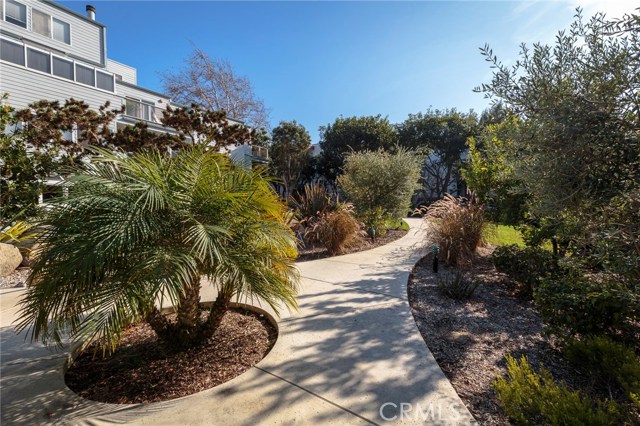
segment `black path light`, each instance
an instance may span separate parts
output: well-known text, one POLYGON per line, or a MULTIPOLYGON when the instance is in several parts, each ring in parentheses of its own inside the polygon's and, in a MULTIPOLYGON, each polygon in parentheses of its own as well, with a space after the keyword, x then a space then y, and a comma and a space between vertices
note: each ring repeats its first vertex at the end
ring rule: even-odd
POLYGON ((439 248, 437 244, 433 244, 431 248, 432 249, 433 259, 433 271, 434 273, 438 273, 438 260, 439 248))

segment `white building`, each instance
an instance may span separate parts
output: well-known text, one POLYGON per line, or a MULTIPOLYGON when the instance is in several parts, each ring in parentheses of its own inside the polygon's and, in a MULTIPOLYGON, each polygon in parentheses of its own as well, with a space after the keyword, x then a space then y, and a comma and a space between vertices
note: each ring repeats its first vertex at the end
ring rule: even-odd
MULTIPOLYGON (((138 86, 136 68, 112 60, 107 57, 107 38, 105 25, 96 20, 96 8, 87 4, 85 16, 52 1, 44 0, 0 0, 0 94, 8 93, 11 106, 20 110, 38 100, 61 101, 72 98, 84 101, 92 108, 97 109, 108 100, 113 108, 125 107, 124 113, 119 115, 112 124, 114 130, 143 120, 150 130, 171 131, 160 124, 161 113, 170 105, 174 105, 168 95, 138 86)), ((239 152, 234 157, 246 164, 268 158, 267 152, 248 150, 250 154, 264 155, 264 158, 243 158, 239 152)), ((246 148, 239 147, 246 154, 246 148)))

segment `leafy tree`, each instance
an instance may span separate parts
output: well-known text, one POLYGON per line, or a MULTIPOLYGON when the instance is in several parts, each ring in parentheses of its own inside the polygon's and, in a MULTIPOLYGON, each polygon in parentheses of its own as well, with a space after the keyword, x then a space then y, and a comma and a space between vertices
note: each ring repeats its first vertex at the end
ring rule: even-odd
POLYGON ((270 167, 275 175, 283 182, 285 190, 285 197, 288 199, 292 192, 297 186, 303 173, 308 166, 310 159, 309 149, 311 145, 311 138, 307 130, 300 124, 295 121, 289 122, 282 121, 272 132, 272 143, 270 147, 270 167))
POLYGON ((3 162, 0 166, 3 178, 0 182, 1 217, 12 217, 21 210, 28 216, 37 214, 37 195, 43 192, 45 179, 63 173, 64 168, 76 164, 89 154, 86 147, 98 147, 118 149, 127 152, 171 147, 175 149, 194 142, 217 149, 232 144, 240 144, 252 140, 256 132, 249 130, 246 126, 229 123, 223 111, 205 111, 196 105, 191 108, 167 108, 160 121, 167 129, 166 133, 150 131, 144 122, 111 132, 111 124, 123 109, 111 109, 107 102, 97 110, 91 109, 88 104, 80 100, 70 99, 62 103, 55 101, 39 101, 22 110, 14 111, 8 104, 8 100, 5 95, 0 116, 0 125, 4 130, 1 137, 0 152, 3 162))
POLYGON ((264 106, 264 102, 255 95, 253 87, 247 77, 237 75, 228 61, 212 58, 199 48, 194 48, 193 52, 185 62, 184 68, 174 72, 166 72, 162 75, 165 93, 170 94, 175 101, 186 105, 197 104, 208 110, 215 111, 225 111, 228 117, 241 121, 255 129, 269 129, 268 112, 264 106))
POLYGON ((517 117, 510 117, 499 123, 495 124, 489 124, 481 130, 477 136, 468 138, 469 155, 468 160, 462 168, 462 174, 469 189, 475 193, 483 204, 488 207, 490 213, 494 220, 504 223, 514 225, 520 224, 525 217, 528 194, 524 190, 521 184, 515 176, 512 166, 512 157, 519 155, 513 147, 515 143, 514 138, 517 138, 520 122, 517 117))
POLYGON ((318 167, 321 174, 330 181, 334 181, 340 173, 344 163, 345 157, 349 152, 374 151, 381 148, 387 150, 393 149, 397 141, 397 133, 387 118, 377 114, 377 116, 365 116, 359 117, 337 118, 334 123, 320 128, 320 145, 322 149, 318 167))
POLYGON ((154 150, 127 155, 98 150, 90 163, 76 166, 68 179, 69 196, 53 203, 39 224, 46 231, 41 237, 42 248, 29 279, 30 286, 21 302, 19 329, 30 329, 33 340, 39 338, 46 343, 59 343, 65 333, 85 343, 101 341, 106 352, 114 349, 126 327, 140 321, 148 322, 162 341, 177 349, 184 349, 212 336, 234 297, 258 298, 277 310, 280 303, 290 308, 296 307, 295 297, 297 277, 293 262, 296 255, 294 235, 284 221, 286 209, 265 179, 258 172, 234 166, 228 157, 214 153, 201 146, 191 146, 181 150, 174 156, 154 150), (219 295, 205 317, 201 316, 199 305, 201 282, 207 276, 219 295), (164 299, 177 306, 177 319, 172 323, 158 311, 157 302, 164 299))
POLYGON ((533 209, 538 215, 553 217, 565 210, 573 212, 604 204, 613 197, 637 187, 640 176, 640 115, 637 110, 640 99, 640 45, 637 32, 610 33, 602 15, 597 15, 585 24, 579 11, 568 32, 559 32, 554 46, 535 44, 532 49, 522 44, 520 60, 512 67, 500 62, 487 45, 480 51, 496 70, 492 82, 475 89, 502 103, 522 119, 519 134, 512 147, 518 154, 512 163, 514 172, 534 198, 533 209))
POLYGON ((481 115, 478 123, 481 128, 485 127, 492 124, 499 124, 505 122, 509 117, 509 112, 501 102, 496 102, 488 108, 483 111, 481 115))
POLYGON ((3 160, 1 167, 0 196, 1 214, 2 218, 10 218, 21 212, 28 216, 35 214, 38 195, 42 192, 44 180, 62 168, 80 160, 84 154, 84 147, 88 145, 100 146, 111 138, 108 125, 121 110, 109 109, 108 103, 97 110, 91 110, 87 104, 79 100, 69 99, 62 104, 58 102, 39 101, 31 104, 29 108, 17 111, 10 107, 8 95, 4 95, 0 119, 1 137, 0 156, 3 160), (72 131, 76 133, 75 139, 69 137, 72 131))
POLYGON ((579 335, 607 333, 614 337, 637 344, 638 284, 637 198, 640 187, 640 108, 640 15, 628 15, 622 21, 606 22, 601 13, 584 22, 579 8, 575 20, 568 30, 559 33, 553 46, 536 44, 531 48, 522 44, 520 58, 512 67, 501 63, 487 45, 480 51, 495 70, 492 81, 476 89, 495 101, 501 102, 520 119, 519 127, 505 158, 516 179, 530 196, 529 209, 536 226, 529 228, 527 237, 532 241, 547 237, 551 238, 556 256, 569 255, 558 264, 569 272, 543 281, 534 297, 550 333, 563 335, 563 330, 579 335))
POLYGON ((378 233, 382 222, 387 215, 396 219, 404 217, 410 209, 411 197, 419 186, 420 169, 422 164, 422 157, 413 152, 400 147, 394 154, 380 149, 376 151, 353 152, 346 155, 344 173, 337 178, 339 187, 350 201, 354 203, 358 215, 363 218, 368 229, 374 228, 378 233))
POLYGON ((255 129, 255 133, 252 138, 250 142, 254 145, 269 148, 272 142, 271 140, 271 136, 268 131, 264 128, 255 129))
MULTIPOLYGON (((217 149, 232 145, 240 145, 253 139, 258 131, 236 123, 230 123, 224 110, 215 110, 203 109, 197 104, 193 104, 189 107, 173 108, 169 106, 164 112, 160 122, 165 126, 178 131, 178 139, 180 143, 196 143, 217 149)), ((176 139, 168 132, 164 136, 168 143, 176 139)))
POLYGON ((410 149, 418 149, 430 154, 423 167, 423 182, 427 193, 425 197, 433 199, 442 198, 449 190, 451 184, 456 181, 462 162, 462 157, 467 148, 466 140, 476 132, 477 119, 474 113, 465 114, 453 110, 429 110, 425 113, 412 114, 402 123, 397 126, 400 144, 410 149))

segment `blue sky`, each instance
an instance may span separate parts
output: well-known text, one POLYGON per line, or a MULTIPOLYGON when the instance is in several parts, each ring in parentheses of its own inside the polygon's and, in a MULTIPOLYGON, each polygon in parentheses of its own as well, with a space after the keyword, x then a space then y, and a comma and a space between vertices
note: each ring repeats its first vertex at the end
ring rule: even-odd
MULTIPOLYGON (((318 142, 318 127, 331 122, 338 116, 382 114, 394 122, 402 121, 411 113, 425 110, 429 107, 482 111, 488 104, 481 94, 472 93, 474 87, 490 79, 491 73, 478 48, 488 42, 499 57, 508 62, 516 60, 520 42, 552 41, 556 32, 570 24, 576 6, 583 6, 587 15, 603 10, 611 17, 633 10, 634 1, 577 1, 513 2, 508 1, 392 2, 321 2, 92 1, 97 10, 97 20, 107 25, 108 57, 138 68, 138 84, 159 91, 163 90, 159 72, 180 68, 195 44, 211 56, 227 59, 237 73, 249 77, 257 95, 265 101, 273 127, 281 120, 296 120, 306 126, 314 141, 318 142)), ((83 14, 86 2, 63 2, 63 4, 83 14)))

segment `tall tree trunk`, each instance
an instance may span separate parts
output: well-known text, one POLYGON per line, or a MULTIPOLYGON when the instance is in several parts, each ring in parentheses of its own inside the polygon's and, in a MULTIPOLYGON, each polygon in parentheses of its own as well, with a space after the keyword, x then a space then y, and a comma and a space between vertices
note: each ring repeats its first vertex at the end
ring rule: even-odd
POLYGON ((231 295, 223 292, 220 292, 211 308, 208 318, 202 329, 202 338, 206 339, 212 336, 219 327, 225 314, 229 309, 231 295))

